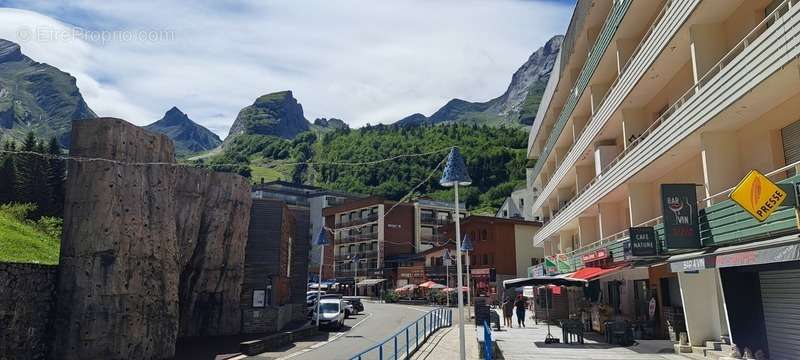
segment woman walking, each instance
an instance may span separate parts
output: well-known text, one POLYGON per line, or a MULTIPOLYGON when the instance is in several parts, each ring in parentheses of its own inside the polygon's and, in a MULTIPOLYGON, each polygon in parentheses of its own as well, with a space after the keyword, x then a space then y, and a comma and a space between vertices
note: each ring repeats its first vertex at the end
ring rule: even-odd
POLYGON ((526 305, 526 301, 525 296, 519 295, 515 303, 517 320, 520 327, 525 327, 525 319, 526 305))
POLYGON ((513 309, 514 303, 511 297, 507 297, 503 303, 502 306, 503 315, 504 319, 504 323, 506 327, 513 328, 512 323, 513 325, 512 316, 513 309))

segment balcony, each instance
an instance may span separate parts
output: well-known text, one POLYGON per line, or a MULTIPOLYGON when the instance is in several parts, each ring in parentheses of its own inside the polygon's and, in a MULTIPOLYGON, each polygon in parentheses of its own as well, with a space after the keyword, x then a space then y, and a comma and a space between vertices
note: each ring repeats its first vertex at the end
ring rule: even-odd
POLYGON ((376 222, 378 219, 378 214, 371 214, 366 217, 353 219, 348 221, 338 221, 334 224, 334 228, 336 229, 356 226, 368 223, 376 222))
POLYGON ((559 214, 544 225, 534 238, 535 243, 541 242, 597 201, 622 184, 726 109, 733 103, 755 88, 763 81, 800 55, 800 48, 797 44, 800 33, 800 6, 796 6, 799 0, 787 0, 756 26, 715 65, 690 88, 629 146, 614 159, 593 179, 577 192, 576 196, 560 209, 559 214))
POLYGON ((364 267, 360 266, 356 275, 355 266, 351 269, 336 269, 335 273, 335 277, 353 277, 357 275, 360 277, 363 276, 383 276, 383 268, 373 267, 364 267))
POLYGON ((345 244, 361 242, 372 241, 378 241, 378 232, 368 232, 370 233, 365 233, 349 235, 343 235, 335 239, 334 243, 338 245, 341 244, 345 244))
POLYGON ((352 253, 338 254, 334 256, 337 261, 349 260, 356 256, 357 256, 361 259, 374 258, 378 257, 378 251, 357 251, 352 253))
POLYGON ((532 171, 532 177, 535 178, 539 175, 549 156, 555 147, 557 141, 588 85, 605 52, 614 36, 618 27, 631 4, 633 0, 624 0, 620 1, 615 1, 606 19, 586 62, 585 62, 565 104, 561 112, 556 120, 539 157, 532 171))
POLYGON ((420 217, 420 221, 422 224, 429 225, 439 225, 437 226, 445 225, 449 224, 453 222, 452 218, 448 216, 448 217, 444 219, 438 218, 435 216, 425 215, 421 215, 420 217))
MULTIPOLYGON (((621 75, 617 77, 599 103, 599 110, 581 130, 576 136, 574 141, 567 150, 566 155, 555 167, 543 187, 539 199, 535 200, 533 206, 534 210, 541 208, 558 186, 596 136, 605 125, 636 84, 657 59, 662 49, 666 47, 673 36, 679 31, 684 19, 690 16, 698 2, 693 0, 674 0, 667 2, 655 18, 653 22, 620 71, 621 75)), ((535 168, 533 174, 538 174, 541 169, 535 168)))

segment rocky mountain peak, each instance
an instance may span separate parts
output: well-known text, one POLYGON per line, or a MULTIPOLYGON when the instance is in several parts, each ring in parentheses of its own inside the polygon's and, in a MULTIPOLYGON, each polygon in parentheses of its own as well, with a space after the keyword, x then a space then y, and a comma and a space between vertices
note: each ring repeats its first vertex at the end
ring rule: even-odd
POLYGON ((320 127, 334 129, 348 129, 349 125, 340 119, 334 118, 326 119, 328 118, 318 118, 314 120, 313 124, 320 127))
POLYGON ((309 130, 309 122, 305 119, 302 106, 293 96, 292 92, 287 90, 263 95, 257 98, 253 104, 242 109, 239 113, 231 128, 227 140, 241 134, 270 135, 289 139, 302 132, 309 130))
POLYGON ((13 42, 4 39, 0 39, 0 63, 11 61, 18 61, 24 58, 19 45, 13 42))
POLYGON ((193 121, 177 107, 173 106, 165 114, 161 119, 151 124, 144 127, 145 129, 167 135, 173 142, 178 153, 182 154, 209 150, 219 146, 222 142, 218 136, 206 128, 193 121))

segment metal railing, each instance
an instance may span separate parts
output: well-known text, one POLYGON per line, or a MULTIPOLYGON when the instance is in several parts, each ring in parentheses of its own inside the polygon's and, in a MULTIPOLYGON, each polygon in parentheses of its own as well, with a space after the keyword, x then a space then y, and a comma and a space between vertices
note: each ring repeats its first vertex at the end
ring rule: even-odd
POLYGON ((483 329, 484 327, 484 360, 493 360, 493 355, 494 349, 491 328, 487 320, 484 320, 483 329))
POLYGON ((377 221, 378 219, 378 214, 373 213, 365 217, 353 219, 346 221, 339 221, 335 222, 334 227, 336 229, 364 224, 377 221))
MULTIPOLYGON (((639 144, 663 124, 690 99, 696 94, 702 92, 702 87, 708 83, 714 76, 718 74, 730 64, 734 58, 748 48, 755 39, 771 24, 778 21, 780 16, 786 13, 791 6, 800 0, 786 0, 756 26, 694 84, 645 130, 611 161, 602 168, 601 172, 579 190, 575 193, 577 194, 558 209, 561 210, 565 209, 584 193, 601 179, 606 172, 629 154, 639 144)), ((550 222, 549 221, 543 224, 544 227, 550 222)))
POLYGON ((415 321, 393 335, 378 344, 351 357, 350 360, 384 360, 407 359, 437 330, 444 327, 448 327, 452 325, 452 311, 448 308, 437 308, 430 311, 415 321))
POLYGON ((378 232, 368 232, 364 233, 349 235, 344 235, 338 236, 335 240, 335 244, 344 244, 356 242, 373 241, 378 241, 378 232))
POLYGON ((344 253, 335 255, 335 260, 344 260, 351 259, 355 256, 357 256, 361 259, 374 258, 378 256, 378 250, 367 250, 365 251, 356 251, 348 253, 344 253))

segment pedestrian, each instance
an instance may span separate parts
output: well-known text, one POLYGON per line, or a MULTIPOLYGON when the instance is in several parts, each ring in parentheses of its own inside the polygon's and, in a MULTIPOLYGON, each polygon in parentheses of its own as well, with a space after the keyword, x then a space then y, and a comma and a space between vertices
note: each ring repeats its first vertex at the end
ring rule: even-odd
POLYGON ((504 322, 506 327, 513 328, 512 313, 514 304, 511 297, 507 297, 509 298, 506 298, 502 305, 502 309, 504 318, 504 322))
POLYGON ((525 296, 519 295, 515 303, 518 326, 525 328, 526 301, 525 296))

